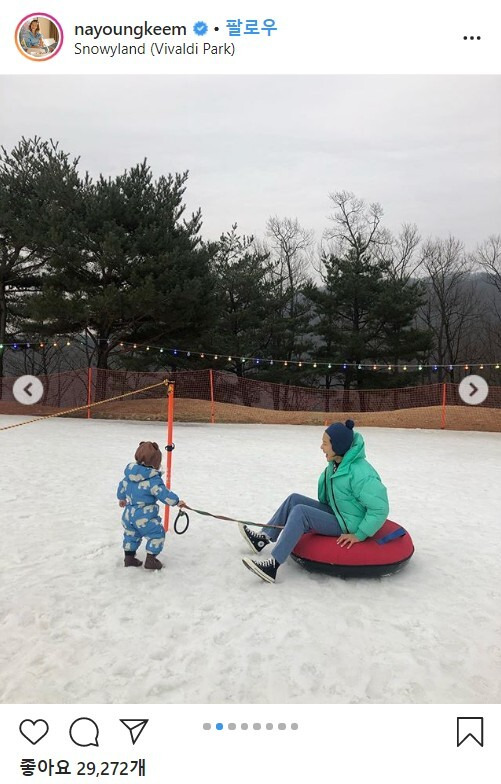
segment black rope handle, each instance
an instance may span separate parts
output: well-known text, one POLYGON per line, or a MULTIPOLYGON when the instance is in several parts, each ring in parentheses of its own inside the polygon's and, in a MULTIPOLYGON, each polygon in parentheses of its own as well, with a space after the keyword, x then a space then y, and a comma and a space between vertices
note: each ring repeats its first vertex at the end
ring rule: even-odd
POLYGON ((193 508, 186 505, 185 508, 196 513, 200 515, 207 516, 217 519, 242 524, 249 526, 273 528, 282 530, 285 527, 282 525, 277 525, 268 523, 264 524, 246 520, 242 520, 221 515, 217 515, 213 513, 193 508))
MULTIPOLYGON (((258 523, 250 521, 237 519, 221 515, 217 515, 201 510, 195 509, 186 505, 184 508, 201 515, 230 522, 234 522, 239 524, 243 524, 249 526, 274 528, 281 530, 285 527, 283 525, 267 524, 264 526, 263 523, 258 523)), ((182 535, 188 530, 189 524, 189 516, 183 509, 179 509, 178 513, 174 522, 174 530, 176 534, 182 535), (187 518, 185 526, 182 530, 179 530, 178 521, 180 517, 185 517, 187 518)))
POLYGON ((180 508, 174 522, 174 529, 175 533, 179 535, 183 535, 188 530, 190 522, 188 514, 181 509, 180 508), (178 520, 183 517, 186 517, 185 526, 181 531, 178 525, 178 520))

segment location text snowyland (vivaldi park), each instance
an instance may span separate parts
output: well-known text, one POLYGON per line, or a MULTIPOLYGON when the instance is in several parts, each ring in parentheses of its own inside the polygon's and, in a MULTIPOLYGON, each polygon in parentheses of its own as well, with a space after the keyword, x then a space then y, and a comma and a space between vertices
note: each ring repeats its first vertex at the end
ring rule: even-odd
POLYGON ((234 43, 218 44, 212 44, 208 41, 201 44, 196 43, 177 45, 170 45, 164 42, 152 43, 147 49, 145 43, 126 45, 121 43, 113 44, 97 44, 87 45, 77 42, 74 46, 74 54, 79 55, 97 55, 110 57, 143 55, 160 56, 171 56, 198 55, 202 56, 211 55, 234 56, 236 49, 234 43))

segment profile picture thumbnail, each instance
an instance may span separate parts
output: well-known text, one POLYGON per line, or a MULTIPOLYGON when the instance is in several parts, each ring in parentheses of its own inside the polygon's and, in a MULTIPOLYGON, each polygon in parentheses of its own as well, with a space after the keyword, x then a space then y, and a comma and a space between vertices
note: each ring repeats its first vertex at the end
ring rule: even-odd
POLYGON ((15 39, 17 47, 23 55, 32 60, 47 60, 55 56, 61 48, 63 40, 63 31, 58 21, 50 14, 34 13, 23 18, 19 23, 16 30, 15 39))

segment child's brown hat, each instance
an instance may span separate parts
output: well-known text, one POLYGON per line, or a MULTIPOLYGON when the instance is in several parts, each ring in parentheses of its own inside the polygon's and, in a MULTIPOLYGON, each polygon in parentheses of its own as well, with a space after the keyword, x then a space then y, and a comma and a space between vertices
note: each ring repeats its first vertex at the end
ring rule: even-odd
POLYGON ((136 462, 155 469, 159 470, 162 460, 162 454, 157 443, 148 441, 147 442, 141 441, 136 451, 135 456, 136 462))

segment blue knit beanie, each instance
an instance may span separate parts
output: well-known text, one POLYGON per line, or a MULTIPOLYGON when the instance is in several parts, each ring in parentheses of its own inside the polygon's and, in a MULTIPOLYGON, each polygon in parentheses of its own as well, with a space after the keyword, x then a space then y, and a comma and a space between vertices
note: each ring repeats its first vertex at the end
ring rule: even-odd
POLYGON ((333 451, 338 455, 342 456, 349 450, 352 445, 354 435, 353 431, 354 425, 354 421, 350 419, 345 422, 346 423, 337 422, 330 425, 325 431, 329 438, 330 439, 333 451))

